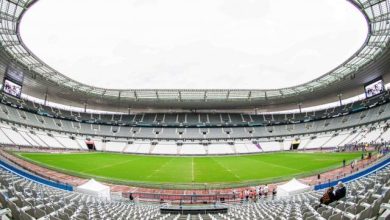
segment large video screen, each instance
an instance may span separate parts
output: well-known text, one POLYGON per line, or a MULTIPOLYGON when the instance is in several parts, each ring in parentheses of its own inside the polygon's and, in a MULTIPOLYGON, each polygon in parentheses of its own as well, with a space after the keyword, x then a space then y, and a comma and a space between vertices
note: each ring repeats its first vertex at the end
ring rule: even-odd
POLYGON ((375 81, 374 81, 366 85, 365 86, 365 93, 367 98, 369 98, 377 95, 383 93, 385 89, 384 88, 384 84, 382 79, 380 79, 375 81))
POLYGON ((20 98, 22 89, 22 86, 19 85, 7 79, 5 79, 3 85, 3 92, 7 94, 15 97, 20 98))
POLYGON ((24 78, 24 74, 22 70, 13 66, 14 65, 11 65, 7 66, 5 77, 6 78, 20 85, 24 84, 23 83, 24 78))

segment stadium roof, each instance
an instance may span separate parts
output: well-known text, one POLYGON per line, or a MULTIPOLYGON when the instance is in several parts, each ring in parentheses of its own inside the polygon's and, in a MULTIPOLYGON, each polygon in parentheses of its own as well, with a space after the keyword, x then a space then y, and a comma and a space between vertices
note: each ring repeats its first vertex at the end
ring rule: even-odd
POLYGON ((368 25, 368 33, 366 41, 356 53, 342 64, 320 77, 303 84, 291 87, 278 89, 256 90, 172 90, 168 89, 160 90, 147 89, 139 90, 125 90, 100 88, 87 85, 76 81, 58 72, 46 64, 30 51, 21 39, 19 29, 20 21, 24 14, 36 0, 0 0, 1 8, 0 15, 1 25, 0 29, 1 51, 1 61, 4 67, 9 62, 16 62, 25 68, 26 72, 24 87, 24 93, 42 97, 46 94, 61 102, 67 101, 76 103, 81 101, 86 103, 90 106, 112 106, 113 101, 117 101, 118 107, 161 108, 242 108, 292 103, 296 104, 312 99, 329 95, 335 96, 342 93, 347 94, 348 90, 352 90, 375 78, 389 73, 390 53, 388 49, 390 37, 390 0, 349 0, 353 5, 358 8, 365 17, 368 25))

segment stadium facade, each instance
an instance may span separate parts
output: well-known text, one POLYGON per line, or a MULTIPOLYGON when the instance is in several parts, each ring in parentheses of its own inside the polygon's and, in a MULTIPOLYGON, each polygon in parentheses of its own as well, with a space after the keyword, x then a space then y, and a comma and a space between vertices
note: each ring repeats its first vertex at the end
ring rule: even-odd
MULTIPOLYGON (((23 16, 34 4, 36 0, 0 0, 0 76, 3 80, 0 108, 0 183, 0 203, 2 208, 7 207, 16 219, 37 219, 44 217, 52 219, 90 218, 103 219, 179 219, 180 215, 162 214, 161 206, 154 204, 131 204, 121 201, 112 202, 80 193, 71 192, 76 185, 85 180, 44 169, 41 164, 21 159, 11 152, 19 149, 36 152, 86 152, 93 150, 135 154, 196 155, 254 154, 267 152, 297 150, 324 151, 367 149, 375 149, 379 152, 375 158, 370 154, 348 167, 340 167, 336 170, 326 170, 323 176, 313 177, 313 173, 304 173, 312 189, 307 193, 270 201, 260 195, 253 203, 226 205, 222 213, 197 217, 200 219, 259 219, 280 217, 304 219, 328 218, 339 219, 361 219, 377 217, 380 213, 379 206, 390 199, 389 156, 384 153, 390 142, 390 95, 384 86, 390 82, 390 0, 350 0, 351 7, 356 7, 367 20, 368 30, 366 41, 348 60, 318 78, 303 84, 287 88, 264 90, 259 89, 251 90, 121 90, 98 88, 77 82, 51 68, 31 52, 21 39, 19 28, 23 16), (334 205, 318 208, 318 201, 326 187, 335 185, 340 180, 348 182, 349 191, 346 202, 336 200, 334 205), (85 111, 67 110, 33 102, 22 98, 21 91, 26 95, 46 101, 80 108, 85 111), (337 101, 337 106, 316 110, 280 113, 266 113, 326 104, 337 101), (362 94, 366 96, 363 100, 347 103, 342 100, 362 94), (111 113, 90 112, 86 110, 103 110, 111 113)), ((209 185, 201 183, 202 189, 191 195, 186 191, 165 193, 163 185, 157 190, 136 188, 139 197, 163 203, 163 198, 171 198, 181 206, 183 200, 193 203, 195 198, 201 198, 213 205, 226 200, 220 200, 222 194, 230 203, 242 200, 233 189, 217 191, 210 190, 209 185)), ((134 189, 128 186, 111 186, 128 197, 127 193, 134 189)), ((263 182, 238 183, 246 190, 257 190, 252 186, 263 182)), ((194 170, 192 161, 192 182, 189 187, 194 186, 194 170)), ((146 186, 149 182, 138 182, 138 186, 146 186)), ((275 169, 279 164, 272 164, 275 169)))

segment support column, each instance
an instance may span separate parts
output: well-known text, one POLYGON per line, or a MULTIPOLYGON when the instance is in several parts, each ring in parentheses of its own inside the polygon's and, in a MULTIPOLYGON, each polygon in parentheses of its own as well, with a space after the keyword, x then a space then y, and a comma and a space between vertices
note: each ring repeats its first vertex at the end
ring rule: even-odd
POLYGON ((46 90, 44 98, 44 105, 46 106, 47 105, 48 91, 46 90))
POLYGON ((342 97, 341 99, 342 95, 341 93, 337 95, 338 97, 340 106, 342 106, 342 97))

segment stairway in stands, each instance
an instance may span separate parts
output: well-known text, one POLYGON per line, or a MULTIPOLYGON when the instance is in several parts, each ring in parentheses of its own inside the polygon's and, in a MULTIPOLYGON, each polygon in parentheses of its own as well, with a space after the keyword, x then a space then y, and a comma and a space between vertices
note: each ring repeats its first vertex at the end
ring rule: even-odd
POLYGON ((259 143, 255 144, 255 146, 261 151, 259 152, 264 152, 264 151, 259 143))

